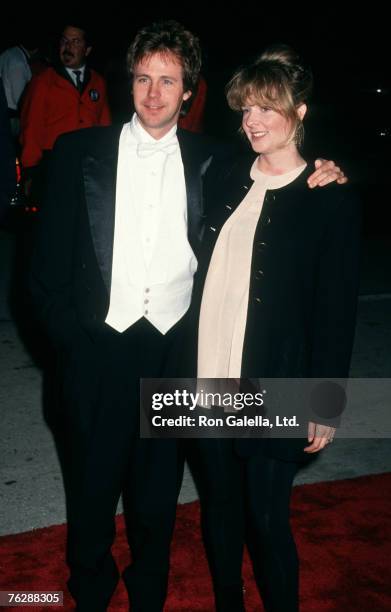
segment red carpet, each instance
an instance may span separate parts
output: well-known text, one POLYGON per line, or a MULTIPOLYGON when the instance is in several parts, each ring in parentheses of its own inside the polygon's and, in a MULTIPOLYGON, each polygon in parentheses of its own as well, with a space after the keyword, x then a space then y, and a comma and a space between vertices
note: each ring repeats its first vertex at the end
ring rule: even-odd
MULTIPOLYGON (((391 473, 354 479, 295 487, 293 497, 293 526, 301 560, 301 612, 368 612, 391 611, 391 597, 389 568, 391 556, 390 538, 391 526, 391 473)), ((67 570, 63 562, 65 526, 61 525, 1 538, 0 590, 66 590, 67 570)), ((177 524, 172 552, 172 572, 166 612, 213 611, 211 588, 199 530, 199 507, 196 502, 179 507, 177 524)), ((260 612, 262 608, 253 584, 250 565, 246 558, 244 571, 247 612, 260 612)), ((122 518, 118 518, 118 537, 113 552, 121 569, 127 564, 128 557, 122 518)), ((125 590, 120 583, 109 612, 128 611, 125 590)), ((72 610, 72 604, 66 593, 64 610, 72 610)), ((40 607, 33 610, 61 610, 61 608, 40 607)))

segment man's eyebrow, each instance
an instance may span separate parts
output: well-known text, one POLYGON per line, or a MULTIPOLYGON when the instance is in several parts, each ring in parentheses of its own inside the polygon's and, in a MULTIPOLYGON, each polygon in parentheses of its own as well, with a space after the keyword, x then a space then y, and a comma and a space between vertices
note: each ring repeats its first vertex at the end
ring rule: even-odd
MULTIPOLYGON (((158 79, 169 79, 173 81, 178 81, 178 79, 176 77, 168 75, 159 75, 158 79)), ((136 77, 144 77, 151 78, 151 75, 150 75, 146 73, 139 72, 135 72, 134 75, 136 77)))

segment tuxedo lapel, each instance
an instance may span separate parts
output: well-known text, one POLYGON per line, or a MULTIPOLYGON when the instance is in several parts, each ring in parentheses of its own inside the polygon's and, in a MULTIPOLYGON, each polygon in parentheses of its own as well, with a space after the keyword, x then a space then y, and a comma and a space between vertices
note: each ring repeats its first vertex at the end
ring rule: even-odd
POLYGON ((202 238, 204 227, 204 219, 205 215, 202 186, 202 180, 212 160, 211 148, 203 138, 182 130, 178 129, 177 135, 181 151, 185 177, 187 198, 188 228, 188 236, 189 242, 193 249, 197 247, 202 238))
MULTIPOLYGON (((99 267, 107 289, 110 294, 114 235, 116 188, 116 184, 119 138, 121 128, 113 128, 104 134, 98 145, 96 152, 86 155, 83 159, 83 175, 85 196, 92 238, 99 267)), ((212 159, 211 150, 205 139, 178 129, 178 139, 181 151, 185 177, 187 198, 188 226, 188 238, 193 250, 198 251, 204 228, 204 208, 202 188, 202 179, 212 159)))
POLYGON ((83 160, 83 173, 85 196, 91 232, 94 247, 99 267, 108 292, 110 292, 114 234, 117 164, 118 160, 119 128, 112 128, 108 134, 109 138, 103 139, 97 153, 86 155, 83 160))

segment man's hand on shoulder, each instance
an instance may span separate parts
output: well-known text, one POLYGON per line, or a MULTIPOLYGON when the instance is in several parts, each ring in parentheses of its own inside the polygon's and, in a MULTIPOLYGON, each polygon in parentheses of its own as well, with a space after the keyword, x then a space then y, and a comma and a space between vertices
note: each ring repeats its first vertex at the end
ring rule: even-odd
POLYGON ((307 181, 310 188, 318 187, 322 187, 330 183, 335 181, 341 185, 347 183, 348 179, 340 168, 331 160, 317 159, 315 162, 315 166, 316 170, 311 174, 307 181))

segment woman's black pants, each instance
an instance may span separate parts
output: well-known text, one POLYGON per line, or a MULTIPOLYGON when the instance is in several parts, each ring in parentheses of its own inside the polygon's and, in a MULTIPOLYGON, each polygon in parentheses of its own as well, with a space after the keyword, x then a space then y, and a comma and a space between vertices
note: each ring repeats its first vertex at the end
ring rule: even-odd
POLYGON ((200 489, 203 534, 216 596, 216 609, 220 612, 244 610, 241 600, 241 576, 243 545, 246 541, 252 562, 257 586, 267 612, 298 612, 298 558, 289 520, 290 495, 298 464, 268 457, 260 452, 243 459, 236 454, 233 439, 202 439, 193 441, 190 454, 200 489))

